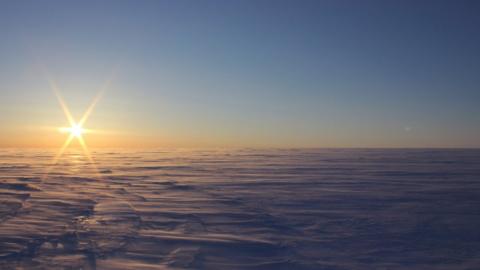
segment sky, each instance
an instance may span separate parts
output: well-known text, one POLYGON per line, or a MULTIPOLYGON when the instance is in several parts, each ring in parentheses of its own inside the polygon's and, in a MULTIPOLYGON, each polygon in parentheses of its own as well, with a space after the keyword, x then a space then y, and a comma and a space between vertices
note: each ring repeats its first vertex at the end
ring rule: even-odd
POLYGON ((58 127, 69 126, 49 82, 55 81, 63 98, 77 121, 106 82, 111 82, 84 127, 98 132, 84 135, 90 147, 473 147, 480 147, 480 5, 479 1, 333 1, 239 1, 0 1, 0 147, 59 147, 68 135, 58 132, 58 127))

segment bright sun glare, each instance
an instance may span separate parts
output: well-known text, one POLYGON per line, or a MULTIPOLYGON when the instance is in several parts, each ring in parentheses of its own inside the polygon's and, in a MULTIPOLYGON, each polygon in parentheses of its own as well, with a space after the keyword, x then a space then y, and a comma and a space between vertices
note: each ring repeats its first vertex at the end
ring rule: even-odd
POLYGON ((79 124, 72 124, 72 126, 68 128, 59 128, 60 132, 65 133, 69 133, 70 135, 71 136, 77 138, 81 138, 84 133, 86 133, 86 130, 79 124))
POLYGON ((80 125, 76 124, 74 125, 70 128, 69 127, 70 134, 71 134, 76 137, 78 138, 81 137, 84 132, 84 130, 80 125))

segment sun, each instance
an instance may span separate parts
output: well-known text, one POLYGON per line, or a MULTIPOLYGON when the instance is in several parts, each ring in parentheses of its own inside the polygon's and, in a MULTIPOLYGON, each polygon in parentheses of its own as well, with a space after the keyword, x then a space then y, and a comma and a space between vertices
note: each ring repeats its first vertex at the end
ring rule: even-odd
POLYGON ((75 126, 71 127, 70 132, 73 136, 77 137, 77 138, 82 136, 83 132, 84 132, 83 128, 79 125, 73 125, 75 126))
POLYGON ((70 134, 77 138, 81 137, 82 135, 85 131, 80 125, 76 124, 72 126, 69 131, 70 131, 70 134))
POLYGON ((71 127, 66 128, 61 128, 58 130, 62 133, 69 133, 71 137, 74 137, 78 139, 83 137, 81 136, 87 132, 87 130, 82 127, 82 125, 74 123, 71 127))
POLYGON ((91 114, 95 106, 102 96, 103 90, 98 94, 88 108, 79 121, 76 121, 73 117, 67 105, 61 96, 57 88, 55 83, 51 80, 52 89, 55 93, 68 121, 70 127, 62 127, 57 130, 62 133, 67 133, 70 135, 68 137, 53 160, 53 164, 56 164, 59 159, 75 138, 79 143, 82 148, 85 155, 93 165, 94 161, 91 155, 84 138, 82 136, 86 133, 92 133, 94 131, 83 128, 83 126, 86 122, 91 114))
MULTIPOLYGON (((82 117, 77 121, 73 117, 67 105, 63 99, 57 86, 54 80, 48 77, 47 78, 49 83, 69 123, 69 127, 62 127, 57 129, 62 133, 67 133, 69 134, 64 143, 59 150, 52 160, 52 164, 55 165, 75 138, 78 141, 86 157, 97 173, 97 177, 101 177, 95 163, 95 161, 92 156, 83 137, 84 134, 89 133, 95 133, 95 130, 87 129, 83 128, 84 125, 93 111, 95 106, 99 101, 103 95, 104 91, 110 86, 111 78, 107 81, 103 87, 95 97, 92 102, 86 110, 82 117)), ((50 171, 53 166, 47 169, 47 171, 42 179, 46 179, 50 171)))

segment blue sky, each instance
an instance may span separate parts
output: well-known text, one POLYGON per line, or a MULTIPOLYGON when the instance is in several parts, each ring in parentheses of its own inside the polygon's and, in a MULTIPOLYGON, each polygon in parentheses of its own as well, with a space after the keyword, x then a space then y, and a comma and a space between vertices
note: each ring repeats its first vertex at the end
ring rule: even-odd
POLYGON ((478 32, 480 5, 475 1, 3 1, 0 10, 0 32, 3 38, 0 44, 0 107, 3 145, 27 145, 37 137, 47 140, 51 134, 43 127, 64 125, 65 120, 45 78, 45 69, 56 80, 73 113, 79 116, 114 69, 115 77, 111 87, 88 122, 92 128, 110 131, 104 141, 115 141, 115 145, 188 146, 359 147, 480 147, 480 52, 480 36, 478 32))

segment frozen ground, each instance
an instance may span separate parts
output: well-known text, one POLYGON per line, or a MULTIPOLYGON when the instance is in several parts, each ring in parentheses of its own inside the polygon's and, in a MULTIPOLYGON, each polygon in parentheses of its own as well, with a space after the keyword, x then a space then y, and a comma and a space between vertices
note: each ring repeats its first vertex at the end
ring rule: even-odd
POLYGON ((225 151, 134 151, 106 150, 94 153, 98 171, 78 152, 68 152, 56 167, 48 168, 53 153, 46 150, 0 150, 0 269, 333 269, 480 269, 480 150, 243 150, 225 151))

